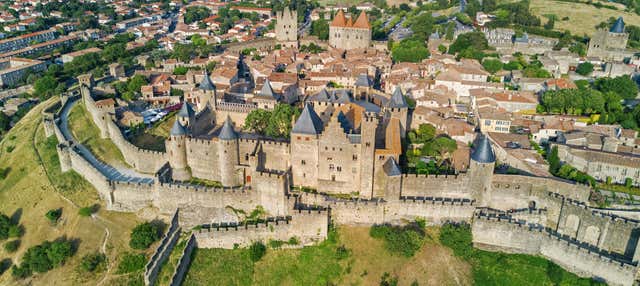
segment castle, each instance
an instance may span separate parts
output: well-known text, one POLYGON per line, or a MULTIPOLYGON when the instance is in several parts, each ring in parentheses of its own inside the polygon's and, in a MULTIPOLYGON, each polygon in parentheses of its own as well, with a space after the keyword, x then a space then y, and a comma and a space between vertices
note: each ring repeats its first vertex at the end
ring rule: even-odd
POLYGON ((285 46, 290 47, 297 47, 298 24, 297 17, 297 11, 288 9, 290 8, 286 6, 282 12, 276 12, 276 27, 275 25, 276 40, 281 43, 285 46))
POLYGON ((609 30, 603 29, 599 29, 590 40, 587 52, 587 57, 597 57, 607 61, 621 61, 633 55, 633 52, 626 50, 629 34, 625 32, 625 24, 622 17, 619 17, 609 30))
POLYGON ((347 19, 342 9, 339 9, 329 27, 329 45, 334 48, 346 50, 355 49, 368 48, 371 44, 371 27, 365 11, 362 11, 354 23, 351 18, 347 19))
MULTIPOLYGON (((401 139, 411 118, 400 89, 387 96, 360 86, 352 90, 340 89, 323 90, 307 99, 301 115, 294 121, 289 140, 273 139, 240 132, 232 117, 214 108, 212 101, 197 112, 186 102, 180 110, 166 143, 166 152, 153 152, 136 147, 129 143, 115 123, 113 102, 96 101, 91 78, 80 78, 81 96, 66 96, 43 112, 45 134, 59 139, 57 148, 62 171, 74 170, 94 185, 109 210, 135 212, 150 208, 166 216, 175 214, 170 229, 175 230, 177 221, 184 229, 199 226, 193 233, 188 246, 229 248, 248 245, 254 241, 285 240, 294 236, 304 246, 326 239, 330 221, 336 224, 396 224, 422 217, 431 225, 450 221, 471 223, 474 246, 484 249, 540 255, 583 277, 594 277, 613 285, 630 285, 634 283, 640 257, 640 221, 627 218, 633 212, 588 207, 591 188, 549 178, 494 173, 496 155, 487 136, 479 135, 473 145, 468 171, 454 175, 426 175, 404 174, 397 163, 402 150, 401 139), (70 108, 82 101, 103 137, 111 139, 132 169, 125 174, 100 162, 73 137, 66 122, 70 108), (261 206, 269 216, 264 223, 244 224, 240 212, 248 213, 261 206), (188 184, 190 177, 219 181, 224 187, 215 188, 188 184)), ((151 277, 166 249, 164 239, 148 269, 151 277)), ((204 79, 199 86, 216 99, 215 88, 204 79)), ((167 238, 176 236, 174 232, 167 232, 167 238)))

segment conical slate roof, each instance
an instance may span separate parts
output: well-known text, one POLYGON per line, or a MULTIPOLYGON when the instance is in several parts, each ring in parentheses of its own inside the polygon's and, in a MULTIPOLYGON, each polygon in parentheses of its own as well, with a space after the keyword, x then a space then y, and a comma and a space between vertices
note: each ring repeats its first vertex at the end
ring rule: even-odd
POLYGON ((556 141, 557 143, 566 144, 566 138, 564 132, 558 132, 558 134, 556 138, 556 141))
POLYGON ((186 135, 187 131, 183 125, 178 121, 180 120, 175 120, 174 124, 171 129, 170 131, 170 135, 173 136, 181 136, 186 135))
POLYGON ((340 95, 336 100, 337 103, 341 103, 344 104, 349 103, 351 102, 351 98, 349 97, 349 93, 345 90, 341 90, 340 93, 340 95))
POLYGON ((622 17, 619 17, 611 28, 610 31, 610 32, 615 33, 624 33, 625 24, 622 17))
POLYGON ((275 98, 275 94, 273 90, 269 80, 267 79, 266 79, 262 88, 258 94, 258 95, 266 97, 270 97, 275 98))
POLYGON ((233 140, 238 138, 238 134, 235 131, 230 118, 228 115, 224 123, 218 136, 219 139, 224 140, 233 140))
POLYGON ((401 171, 398 165, 393 157, 390 157, 388 161, 383 165, 383 169, 388 176, 397 176, 401 175, 401 171))
POLYGON ((387 105, 388 107, 393 108, 406 108, 409 106, 408 105, 400 88, 400 87, 397 86, 392 95, 387 105))
POLYGON ((494 163, 496 159, 495 155, 490 142, 487 136, 481 134, 476 141, 474 151, 471 155, 471 159, 477 162, 482 163, 494 163))
POLYGON ((193 117, 195 113, 195 112, 188 102, 184 101, 182 106, 180 110, 177 115, 178 117, 189 118, 193 117))
POLYGON ((323 122, 311 107, 309 104, 306 104, 300 116, 296 122, 292 129, 292 133, 307 134, 314 134, 314 135, 318 134, 322 131, 323 127, 323 122))
POLYGON ((199 85, 199 89, 207 91, 215 91, 216 89, 215 85, 214 84, 211 80, 207 72, 205 70, 203 78, 200 83, 199 85))

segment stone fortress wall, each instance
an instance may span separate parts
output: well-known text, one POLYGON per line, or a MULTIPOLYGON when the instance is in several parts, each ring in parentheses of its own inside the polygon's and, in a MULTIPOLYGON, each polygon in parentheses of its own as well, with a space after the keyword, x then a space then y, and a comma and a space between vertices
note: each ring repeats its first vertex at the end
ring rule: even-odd
POLYGON ((80 88, 83 102, 88 112, 91 116, 94 122, 100 130, 101 137, 110 139, 118 148, 121 152, 126 162, 135 169, 141 172, 146 173, 153 174, 168 161, 166 153, 148 150, 140 148, 132 144, 125 138, 120 129, 116 124, 113 117, 113 110, 105 107, 98 106, 92 96, 89 87, 83 85, 80 88))
POLYGON ((542 256, 570 271, 584 277, 595 277, 612 285, 632 285, 637 271, 637 266, 629 261, 597 248, 589 247, 576 241, 558 235, 554 232, 538 227, 534 227, 511 220, 481 216, 475 216, 472 228, 474 246, 483 249, 493 251, 500 251, 512 253, 522 253, 542 256))
MULTIPOLYGON (((152 206, 169 215, 180 209, 180 223, 186 228, 201 225, 210 225, 194 234, 193 244, 202 247, 232 247, 236 244, 244 245, 256 240, 287 240, 292 237, 300 239, 302 245, 325 239, 329 221, 339 224, 363 224, 402 223, 419 217, 424 218, 432 225, 452 221, 472 223, 475 245, 488 249, 541 255, 582 276, 601 278, 614 285, 632 285, 637 268, 639 227, 635 221, 623 219, 586 206, 590 191, 588 187, 547 178, 493 174, 493 168, 472 165, 468 173, 455 176, 389 175, 383 180, 386 193, 371 200, 352 200, 340 199, 322 194, 294 193, 290 192, 290 170, 283 173, 269 170, 289 169, 290 162, 280 160, 270 161, 265 159, 288 155, 289 143, 248 141, 239 143, 239 167, 250 180, 244 187, 208 188, 167 181, 159 172, 152 180, 114 178, 106 174, 80 152, 80 146, 64 136, 61 111, 79 99, 71 97, 45 110, 43 115, 46 134, 57 138, 62 171, 74 170, 93 184, 109 209, 119 211, 136 211, 152 206), (238 210, 249 212, 261 205, 274 220, 268 223, 255 225, 241 225, 236 214, 238 210), (262 148, 261 152, 281 153, 275 156, 263 156, 262 171, 254 169, 261 156, 251 148, 262 148), (508 217, 513 222, 505 227, 503 221, 473 214, 488 212, 500 218, 508 217), (515 219, 524 226, 512 226, 515 219), (530 230, 525 225, 532 225, 537 231, 530 230)), ((87 107, 90 112, 107 137, 126 140, 120 135, 110 133, 120 129, 111 129, 101 109, 87 107)), ((147 151, 123 151, 132 166, 145 168, 154 173, 160 168, 150 168, 156 164, 140 165, 147 151)), ((121 150, 128 148, 128 141, 116 144, 121 150)))

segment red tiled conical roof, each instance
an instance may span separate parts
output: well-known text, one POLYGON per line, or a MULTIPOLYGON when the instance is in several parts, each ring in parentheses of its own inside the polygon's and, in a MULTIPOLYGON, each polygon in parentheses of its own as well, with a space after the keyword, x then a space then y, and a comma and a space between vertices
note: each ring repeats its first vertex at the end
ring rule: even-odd
POLYGON ((338 27, 344 27, 346 24, 346 19, 344 13, 342 9, 339 9, 335 16, 334 17, 333 21, 331 22, 331 26, 338 27))
POLYGON ((368 18, 365 12, 366 11, 362 11, 359 16, 355 23, 353 25, 354 28, 358 28, 369 29, 371 28, 368 18))

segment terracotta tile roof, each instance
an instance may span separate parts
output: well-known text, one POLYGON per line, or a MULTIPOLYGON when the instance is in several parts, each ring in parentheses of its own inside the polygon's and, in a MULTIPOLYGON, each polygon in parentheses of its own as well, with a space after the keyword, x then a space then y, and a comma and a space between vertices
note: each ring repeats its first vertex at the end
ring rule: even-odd
POLYGON ((368 18, 364 10, 362 10, 358 18, 354 24, 353 25, 354 28, 358 28, 369 29, 371 28, 368 18))

